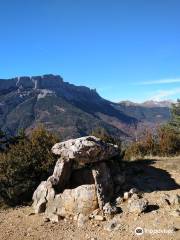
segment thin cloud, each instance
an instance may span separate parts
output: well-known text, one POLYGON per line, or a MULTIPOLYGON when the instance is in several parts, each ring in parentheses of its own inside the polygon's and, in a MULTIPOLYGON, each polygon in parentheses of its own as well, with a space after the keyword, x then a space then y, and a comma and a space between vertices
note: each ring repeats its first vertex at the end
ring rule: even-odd
POLYGON ((152 97, 149 98, 152 100, 157 101, 161 101, 169 98, 170 97, 175 96, 175 95, 180 93, 180 88, 174 88, 176 89, 164 90, 160 90, 155 93, 152 97))
POLYGON ((180 78, 172 78, 168 79, 164 79, 149 81, 139 82, 138 85, 153 85, 164 84, 179 83, 180 83, 180 78))

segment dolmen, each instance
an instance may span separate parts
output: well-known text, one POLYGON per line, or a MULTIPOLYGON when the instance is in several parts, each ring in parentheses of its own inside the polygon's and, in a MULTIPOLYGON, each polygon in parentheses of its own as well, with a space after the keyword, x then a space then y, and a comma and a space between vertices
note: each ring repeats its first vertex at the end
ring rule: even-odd
POLYGON ((80 137, 82 138, 73 139, 55 144, 52 149, 52 152, 59 157, 54 168, 53 174, 46 181, 42 181, 33 194, 33 208, 36 214, 44 212, 46 216, 49 220, 57 220, 62 217, 73 216, 79 214, 90 215, 96 208, 107 212, 112 210, 109 207, 114 194, 114 185, 113 178, 115 177, 113 172, 110 168, 112 159, 118 156, 119 152, 118 147, 110 143, 105 142, 100 139, 93 136, 80 137))

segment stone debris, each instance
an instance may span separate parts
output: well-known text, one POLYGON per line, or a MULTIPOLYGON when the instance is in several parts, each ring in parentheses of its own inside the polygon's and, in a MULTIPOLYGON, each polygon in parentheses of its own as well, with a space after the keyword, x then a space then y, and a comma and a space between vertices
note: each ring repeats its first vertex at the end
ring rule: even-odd
POLYGON ((131 213, 137 213, 139 214, 143 212, 147 209, 148 204, 148 200, 146 199, 141 199, 133 200, 135 199, 130 199, 128 202, 128 211, 131 213))
POLYGON ((159 204, 162 206, 176 206, 180 205, 180 196, 178 194, 172 195, 167 194, 163 194, 163 195, 160 199, 159 204))
POLYGON ((103 208, 103 212, 106 214, 111 215, 116 214, 118 212, 118 208, 116 206, 109 203, 106 203, 103 208))
POLYGON ((125 192, 123 198, 124 200, 128 200, 130 198, 131 194, 129 192, 125 192))
POLYGON ((170 213, 170 215, 176 217, 180 217, 180 210, 178 209, 174 209, 176 210, 172 210, 170 213))
POLYGON ((116 205, 121 205, 119 204, 123 203, 123 198, 121 197, 117 197, 115 203, 116 201, 116 205))
POLYGON ((95 210, 91 213, 90 212, 89 218, 91 219, 95 218, 95 216, 100 214, 100 209, 99 208, 95 210))
POLYGON ((98 215, 97 214, 94 218, 95 221, 104 221, 105 220, 104 216, 98 215))
POLYGON ((133 200, 137 200, 141 198, 142 198, 139 194, 135 193, 133 195, 132 193, 131 199, 133 200))
POLYGON ((110 232, 119 230, 121 228, 121 224, 119 220, 118 222, 118 220, 113 218, 113 219, 108 222, 104 225, 104 230, 109 231, 110 232))
POLYGON ((132 188, 131 190, 130 188, 129 194, 133 195, 134 194, 138 194, 139 192, 140 191, 136 188, 132 188))

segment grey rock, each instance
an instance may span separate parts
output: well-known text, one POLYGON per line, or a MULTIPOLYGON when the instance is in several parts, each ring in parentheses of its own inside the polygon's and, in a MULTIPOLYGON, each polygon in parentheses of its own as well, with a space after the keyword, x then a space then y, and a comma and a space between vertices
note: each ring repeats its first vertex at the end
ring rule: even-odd
POLYGON ((132 200, 136 200, 140 198, 141 196, 139 194, 135 193, 133 194, 132 194, 131 198, 132 200))
POLYGON ((102 209, 104 205, 110 201, 113 195, 113 183, 111 177, 110 172, 105 162, 100 162, 102 163, 98 163, 94 164, 92 171, 93 176, 95 181, 96 188, 99 207, 101 209, 102 209))
POLYGON ((97 209, 93 211, 89 216, 90 219, 94 219, 96 215, 98 215, 100 213, 100 209, 97 209))
POLYGON ((129 193, 132 195, 134 194, 138 194, 139 192, 137 188, 134 188, 130 189, 129 193))
POLYGON ((46 208, 46 215, 51 219, 54 214, 59 216, 64 217, 71 215, 75 215, 79 213, 83 214, 84 215, 88 215, 96 209, 97 209, 98 205, 95 187, 95 185, 83 185, 73 189, 68 189, 64 190, 62 194, 57 194, 53 200, 48 202, 46 208))
POLYGON ((128 200, 130 198, 131 194, 129 192, 125 192, 123 198, 124 200, 128 200))
POLYGON ((106 203, 103 208, 104 215, 105 214, 112 215, 117 213, 118 211, 117 207, 110 204, 111 203, 106 203))
POLYGON ((44 222, 49 222, 51 220, 49 218, 45 217, 43 219, 44 222))
POLYGON ((73 160, 79 167, 79 165, 83 165, 87 163, 99 162, 101 161, 108 160, 113 157, 118 155, 118 150, 117 146, 109 143, 106 143, 101 140, 100 139, 93 136, 85 136, 87 137, 76 138, 78 139, 73 139, 63 142, 55 144, 52 149, 52 152, 57 155, 60 155, 62 159, 73 160))
POLYGON ((60 158, 56 163, 54 170, 53 175, 48 178, 48 181, 51 182, 52 186, 56 186, 57 189, 60 193, 63 189, 64 191, 65 186, 68 184, 71 173, 71 168, 72 162, 70 161, 64 161, 64 159, 60 158))
POLYGON ((137 213, 139 214, 143 212, 147 209, 148 204, 148 200, 144 199, 140 199, 134 200, 135 199, 130 199, 128 202, 128 208, 129 212, 133 213, 137 213))
POLYGON ((116 197, 116 204, 118 205, 122 203, 123 203, 123 198, 122 197, 118 197, 117 199, 116 197))
POLYGON ((88 217, 82 214, 79 214, 77 222, 78 227, 84 227, 85 223, 88 221, 88 217))
POLYGON ((51 183, 43 180, 36 190, 33 195, 33 206, 35 213, 39 213, 44 212, 46 208, 46 204, 49 199, 54 198, 55 194, 54 190, 51 183))
POLYGON ((117 219, 113 219, 111 220, 107 223, 105 224, 104 229, 105 230, 110 232, 119 230, 121 228, 121 224, 117 219))
POLYGON ((100 215, 95 215, 94 220, 97 221, 104 221, 104 216, 100 215))

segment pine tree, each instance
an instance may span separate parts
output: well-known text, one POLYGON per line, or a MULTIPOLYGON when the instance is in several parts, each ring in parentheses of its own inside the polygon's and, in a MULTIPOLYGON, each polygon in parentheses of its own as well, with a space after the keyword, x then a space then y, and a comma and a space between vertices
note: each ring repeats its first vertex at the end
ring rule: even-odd
POLYGON ((179 99, 176 101, 178 102, 172 105, 171 115, 171 119, 169 125, 174 129, 177 134, 180 134, 180 99, 179 99))

